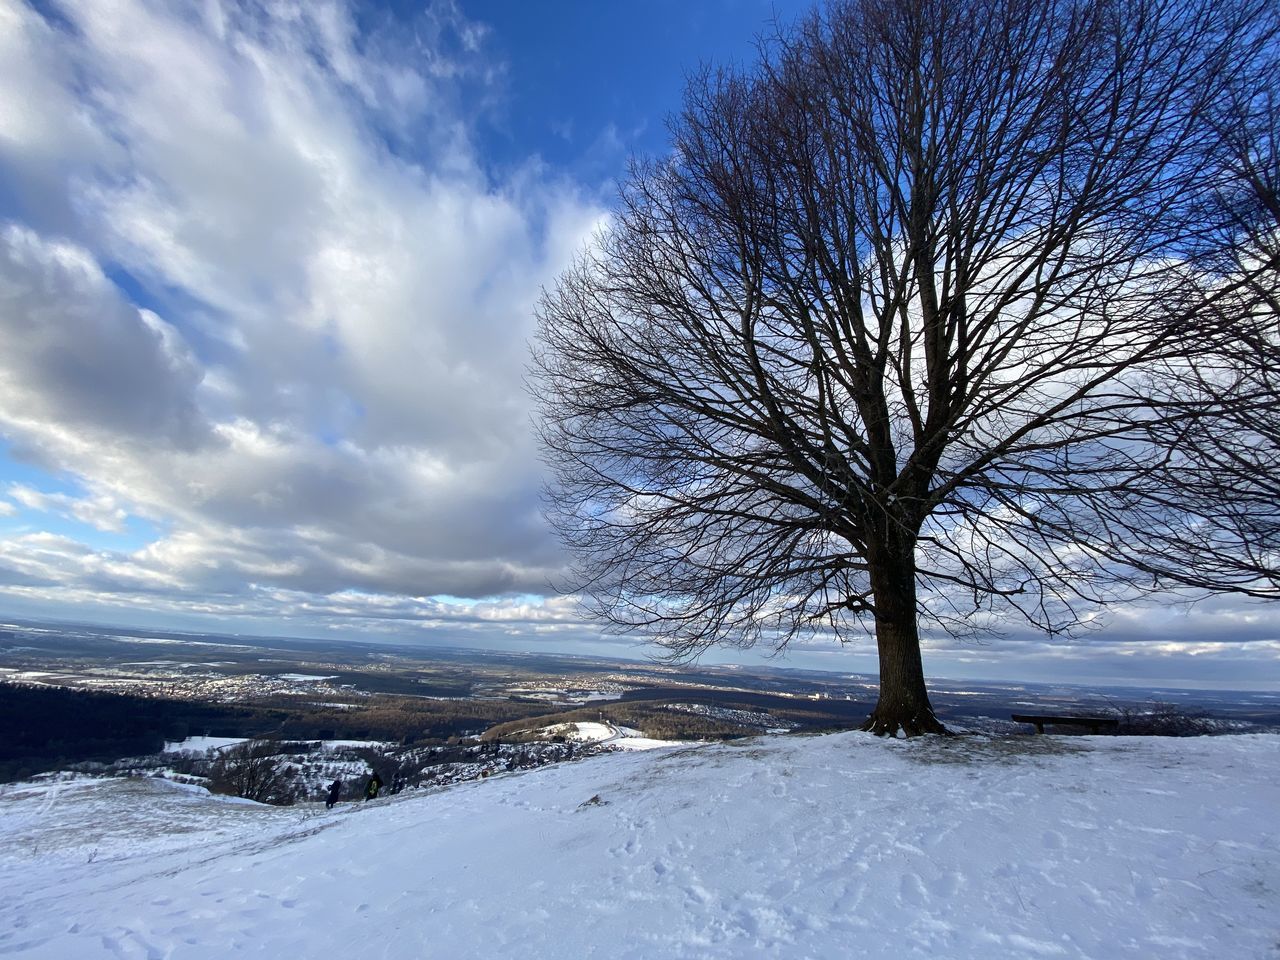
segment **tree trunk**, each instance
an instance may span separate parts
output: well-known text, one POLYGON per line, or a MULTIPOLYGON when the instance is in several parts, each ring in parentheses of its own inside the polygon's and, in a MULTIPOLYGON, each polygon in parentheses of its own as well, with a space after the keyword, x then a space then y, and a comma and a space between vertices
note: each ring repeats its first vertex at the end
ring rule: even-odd
POLYGON ((931 733, 945 735, 949 733, 934 714, 925 685, 918 630, 913 546, 889 553, 871 564, 871 578, 874 595, 880 686, 878 702, 873 712, 860 729, 884 736, 895 736, 900 729, 909 737, 931 733))

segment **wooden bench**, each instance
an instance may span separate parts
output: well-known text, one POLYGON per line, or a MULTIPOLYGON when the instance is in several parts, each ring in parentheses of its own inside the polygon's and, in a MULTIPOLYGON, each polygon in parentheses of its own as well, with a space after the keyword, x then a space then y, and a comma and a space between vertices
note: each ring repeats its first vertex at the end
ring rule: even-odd
POLYGON ((1012 714, 1012 719, 1016 722, 1033 724, 1038 734, 1043 734, 1045 725, 1074 725, 1088 727, 1091 734, 1099 734, 1103 732, 1113 732, 1117 730, 1119 721, 1115 718, 1090 716, 1060 716, 1038 715, 1012 714))

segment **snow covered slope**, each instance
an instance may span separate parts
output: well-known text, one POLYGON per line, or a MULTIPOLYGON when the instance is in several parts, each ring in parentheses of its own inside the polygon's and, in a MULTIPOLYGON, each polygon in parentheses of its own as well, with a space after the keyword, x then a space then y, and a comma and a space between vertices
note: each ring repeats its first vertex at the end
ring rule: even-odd
POLYGON ((620 754, 326 812, 320 807, 279 809, 220 799, 155 780, 9 786, 0 797, 0 954, 53 958, 385 957, 390 958, 898 958, 1259 958, 1280 956, 1280 735, 1178 740, 1032 737, 904 742, 841 734, 620 754))

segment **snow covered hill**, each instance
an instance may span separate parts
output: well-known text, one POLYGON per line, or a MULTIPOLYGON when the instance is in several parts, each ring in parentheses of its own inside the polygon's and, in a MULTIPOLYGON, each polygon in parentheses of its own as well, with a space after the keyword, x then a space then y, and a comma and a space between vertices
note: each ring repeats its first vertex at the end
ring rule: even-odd
POLYGON ((1181 740, 1031 737, 885 742, 860 733, 616 754, 327 812, 321 807, 268 808, 158 781, 127 780, 8 786, 0 795, 0 954, 50 958, 225 958, 236 954, 282 958, 782 958, 1121 958, 1280 957, 1280 735, 1181 740))

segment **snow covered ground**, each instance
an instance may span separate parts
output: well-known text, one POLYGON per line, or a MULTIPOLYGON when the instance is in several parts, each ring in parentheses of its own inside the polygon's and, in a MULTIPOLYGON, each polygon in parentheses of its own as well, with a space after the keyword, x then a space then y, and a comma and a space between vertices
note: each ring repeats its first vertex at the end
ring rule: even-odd
POLYGON ((814 737, 775 737, 720 745, 618 754, 363 804, 272 808, 218 798, 160 781, 132 780, 11 785, 0 792, 0 954, 50 958, 136 957, 223 958, 233 953, 279 957, 484 958, 971 958, 1274 958, 1280 956, 1280 735, 1256 735, 1180 740, 1036 737, 885 741, 857 733, 814 737))
POLYGON ((680 746, 679 742, 646 738, 639 730, 606 722, 573 722, 543 727, 541 732, 547 737, 562 736, 571 741, 601 745, 607 745, 620 750, 647 750, 680 746))
POLYGON ((200 736, 193 736, 180 741, 169 741, 165 742, 162 753, 178 753, 187 752, 202 754, 209 750, 219 751, 225 748, 247 742, 248 738, 200 736))
POLYGON ((318 682, 333 679, 337 679, 337 675, 319 675, 295 673, 285 673, 277 675, 278 679, 303 683, 308 682, 318 682))

